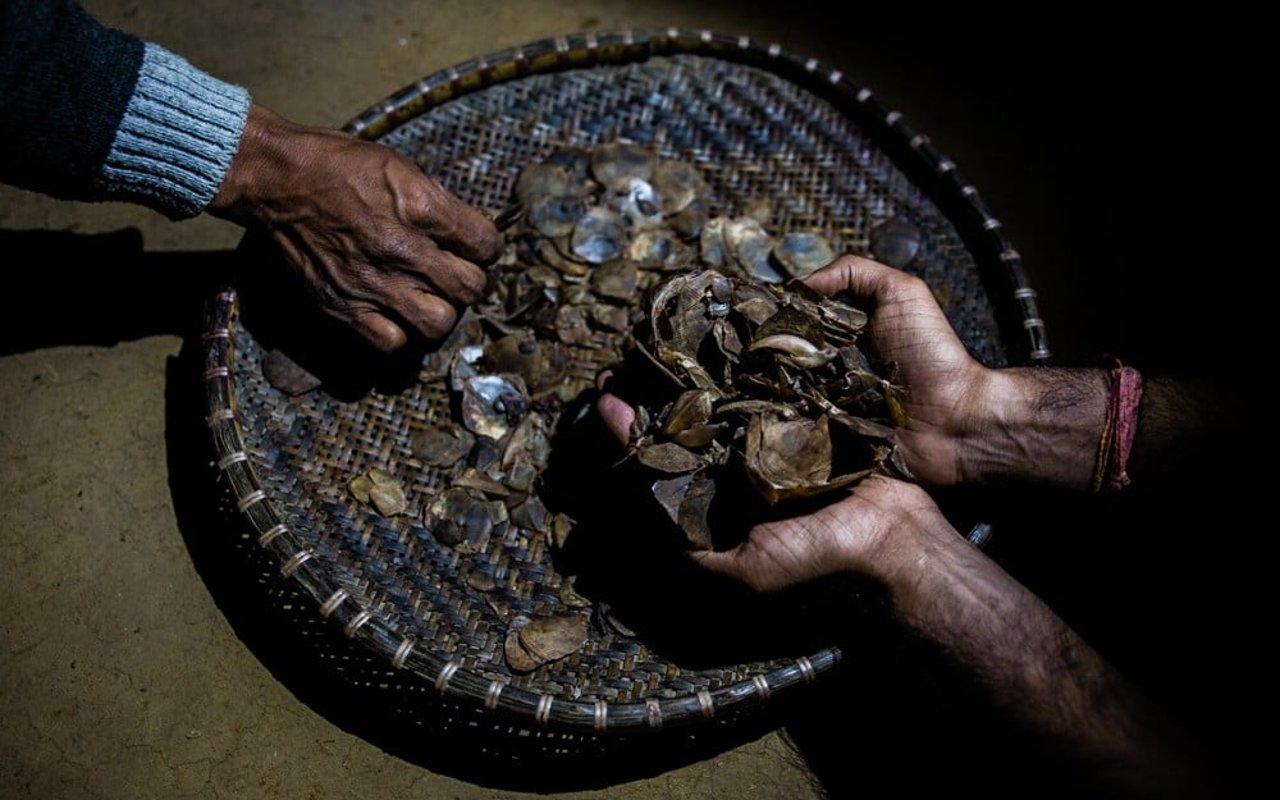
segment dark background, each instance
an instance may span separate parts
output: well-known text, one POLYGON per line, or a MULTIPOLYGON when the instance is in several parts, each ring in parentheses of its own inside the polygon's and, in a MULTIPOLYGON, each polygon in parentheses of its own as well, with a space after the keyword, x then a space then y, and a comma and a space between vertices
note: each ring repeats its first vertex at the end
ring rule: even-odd
MULTIPOLYGON (((903 7, 845 9, 846 26, 831 24, 842 7, 833 5, 788 13, 825 60, 868 80, 881 100, 899 109, 967 174, 1024 257, 1058 365, 1091 365, 1111 353, 1151 374, 1171 374, 1207 383, 1218 403, 1189 422, 1205 435, 1188 435, 1169 458, 1185 465, 1160 489, 1140 482, 1124 497, 1090 502, 1030 492, 1001 500, 992 555, 1044 598, 1138 686, 1190 731, 1228 785, 1256 767, 1257 745, 1239 721, 1270 707, 1271 692, 1259 664, 1260 598, 1271 582, 1257 548, 1270 508, 1265 502, 1270 440, 1258 374, 1265 372, 1269 291, 1271 166, 1265 117, 1273 94, 1263 75, 1263 25, 1223 8, 1137 14, 1112 6, 1045 5, 1012 14, 930 13, 903 7)), ((879 709, 885 729, 860 741, 893 773, 911 776, 925 788, 942 790, 968 767, 999 762, 1001 793, 1079 791, 1043 783, 1047 768, 1001 730, 975 736, 970 707, 945 709, 954 689, 893 669, 868 671, 855 680, 903 683, 879 709), (953 758, 922 777, 912 744, 953 758), (913 696, 927 709, 920 720, 909 711, 913 696)), ((845 711, 867 714, 860 701, 845 711)))
MULTIPOLYGON (((1252 321, 1234 310, 1259 298, 1256 267, 1266 259, 1261 218, 1269 168, 1264 117, 1269 103, 1257 39, 1264 35, 1257 22, 1215 11, 1126 14, 1111 6, 1054 5, 1005 14, 817 3, 778 13, 785 39, 795 36, 797 52, 812 52, 866 83, 959 164, 983 194, 1026 260, 1060 363, 1080 363, 1107 351, 1169 367, 1230 358, 1243 347, 1252 321)), ((762 10, 776 4, 747 3, 762 10)))

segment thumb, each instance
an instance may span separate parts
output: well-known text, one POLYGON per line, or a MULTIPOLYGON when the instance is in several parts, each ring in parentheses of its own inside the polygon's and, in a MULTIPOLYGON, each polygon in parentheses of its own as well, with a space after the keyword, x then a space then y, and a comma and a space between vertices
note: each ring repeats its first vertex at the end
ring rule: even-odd
POLYGON ((387 170, 387 181, 403 181, 397 190, 404 195, 408 219, 440 247, 467 261, 482 266, 492 263, 501 253, 505 241, 490 219, 450 192, 432 178, 422 173, 411 161, 396 152, 389 155, 396 167, 387 170))
POLYGON ((765 592, 785 587, 788 583, 772 561, 766 557, 765 552, 749 540, 732 549, 723 551, 695 551, 690 553, 691 559, 702 568, 745 584, 758 591, 765 592))

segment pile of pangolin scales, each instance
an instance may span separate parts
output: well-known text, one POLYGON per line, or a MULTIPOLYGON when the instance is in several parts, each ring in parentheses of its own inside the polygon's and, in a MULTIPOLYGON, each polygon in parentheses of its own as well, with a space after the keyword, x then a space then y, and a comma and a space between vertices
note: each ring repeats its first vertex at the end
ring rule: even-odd
MULTIPOLYGON (((738 216, 712 216, 707 187, 697 167, 627 144, 604 144, 589 150, 566 148, 522 169, 515 186, 515 222, 506 230, 507 248, 491 274, 490 289, 425 363, 420 379, 447 390, 454 400, 451 418, 414 430, 411 447, 420 464, 440 470, 442 488, 432 497, 418 498, 425 527, 443 544, 464 553, 479 552, 514 525, 545 539, 554 553, 563 549, 573 532, 573 519, 546 506, 541 483, 559 416, 591 385, 592 375, 580 366, 631 363, 631 369, 648 370, 645 396, 638 401, 628 451, 649 476, 654 497, 693 548, 711 547, 710 511, 718 490, 744 474, 768 504, 839 489, 875 472, 907 476, 893 431, 903 416, 890 365, 878 365, 858 348, 867 315, 842 301, 818 296, 790 278, 801 278, 835 259, 831 243, 813 233, 768 234, 769 203, 752 203, 738 216)), ((525 673, 575 652, 589 639, 589 601, 576 594, 570 577, 559 594, 567 613, 534 619, 510 617, 504 656, 510 669, 525 673)), ((406 513, 411 504, 393 470, 371 469, 350 479, 350 494, 387 517, 406 513)), ((273 351, 263 366, 268 376, 289 374, 287 359, 273 351)), ((494 592, 494 580, 476 574, 468 583, 475 591, 494 592)), ((888 244, 900 249, 912 243, 900 235, 888 244)))

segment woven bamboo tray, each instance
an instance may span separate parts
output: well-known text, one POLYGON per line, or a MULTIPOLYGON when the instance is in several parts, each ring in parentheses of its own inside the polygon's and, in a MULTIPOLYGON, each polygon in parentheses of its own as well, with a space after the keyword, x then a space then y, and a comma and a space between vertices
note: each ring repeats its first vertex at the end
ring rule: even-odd
MULTIPOLYGON (((511 674, 502 659, 502 641, 512 616, 556 613, 561 579, 539 537, 513 527, 468 556, 438 543, 421 523, 420 509, 441 487, 441 475, 414 459, 407 444, 412 430, 449 415, 449 398, 418 386, 342 401, 320 391, 292 399, 269 386, 261 375, 262 346, 239 321, 236 289, 227 288, 213 300, 205 334, 206 412, 220 474, 258 542, 339 634, 357 642, 393 668, 415 675, 454 701, 513 717, 519 724, 606 735, 740 714, 798 683, 814 680, 838 662, 842 652, 819 615, 791 608, 804 633, 733 646, 733 636, 752 636, 742 617, 765 620, 772 611, 745 598, 705 629, 705 647, 686 646, 701 637, 679 614, 684 595, 659 603, 658 622, 630 637, 596 624, 583 651, 525 675, 511 674), (411 497, 411 515, 385 520, 348 498, 346 481, 371 466, 400 476, 411 497), (661 634, 663 618, 687 630, 684 646, 661 634), (466 581, 477 573, 494 579, 493 592, 477 593, 466 581)), ((1044 329, 1018 255, 975 190, 923 134, 837 71, 745 38, 672 30, 556 38, 460 64, 396 93, 348 123, 347 132, 403 152, 466 201, 493 214, 506 207, 518 168, 559 147, 625 139, 698 166, 713 192, 713 212, 733 213, 749 200, 767 195, 776 202, 770 231, 819 230, 848 252, 867 253, 869 227, 887 217, 907 217, 925 234, 920 254, 909 267, 933 287, 957 331, 975 356, 991 365, 1048 359, 1044 329)))

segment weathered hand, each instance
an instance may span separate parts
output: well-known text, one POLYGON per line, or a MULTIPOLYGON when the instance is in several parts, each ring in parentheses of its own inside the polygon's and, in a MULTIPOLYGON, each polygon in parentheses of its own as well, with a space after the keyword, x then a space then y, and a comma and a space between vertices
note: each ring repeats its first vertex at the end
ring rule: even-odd
MULTIPOLYGON (((958 537, 932 500, 919 486, 877 475, 859 482, 850 493, 803 515, 768 521, 753 526, 744 542, 731 550, 692 554, 702 566, 741 581, 760 591, 780 589, 837 572, 856 572, 888 583, 896 576, 897 566, 909 560, 921 545, 921 537, 940 536, 958 537)), ((607 428, 619 442, 627 442, 634 411, 621 397, 605 392, 596 406, 607 428)))
POLYGON ((482 215, 453 196, 400 155, 384 147, 352 138, 339 132, 296 125, 255 104, 232 166, 209 210, 213 214, 263 228, 325 312, 347 324, 380 351, 391 352, 405 344, 409 330, 431 339, 445 336, 456 320, 456 307, 477 300, 486 282, 480 266, 498 257, 502 240, 493 225, 482 215))
POLYGON ((900 444, 910 469, 919 480, 930 485, 953 485, 965 479, 965 448, 969 441, 983 434, 984 419, 994 373, 969 356, 924 282, 903 272, 858 256, 844 256, 805 280, 810 287, 827 295, 847 290, 871 313, 869 332, 871 346, 879 357, 898 363, 900 384, 905 386, 906 425, 900 432, 900 444))
POLYGON ((741 581, 761 592, 782 589, 831 574, 846 572, 870 576, 893 589, 900 565, 919 549, 921 537, 956 535, 930 497, 918 486, 879 475, 860 481, 850 493, 807 514, 754 525, 744 542, 730 550, 697 552, 693 556, 703 567, 741 581))

